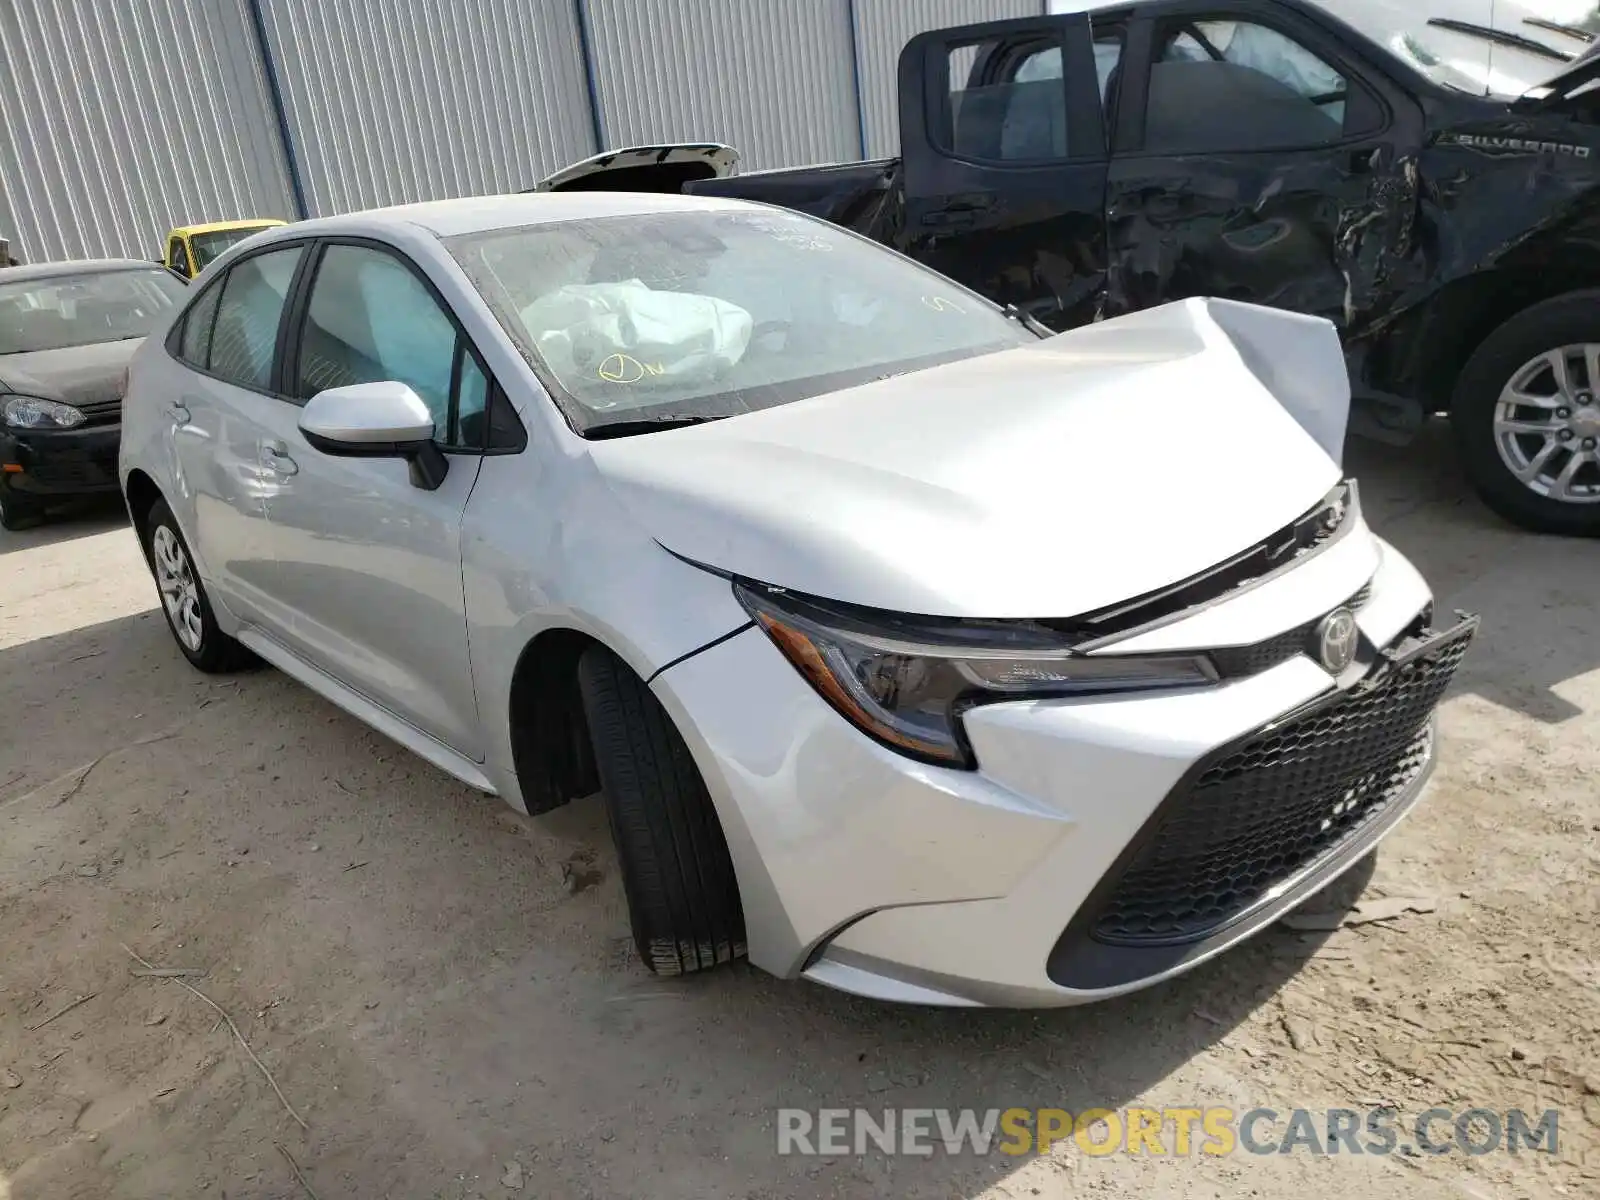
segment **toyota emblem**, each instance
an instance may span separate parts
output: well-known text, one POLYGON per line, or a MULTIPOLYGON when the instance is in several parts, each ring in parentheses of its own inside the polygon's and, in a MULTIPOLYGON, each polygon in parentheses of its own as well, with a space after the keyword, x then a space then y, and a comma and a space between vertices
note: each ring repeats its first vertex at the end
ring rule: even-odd
POLYGON ((1359 640, 1359 631, 1354 614, 1349 608, 1341 607, 1328 614, 1317 626, 1316 635, 1317 654, 1322 666, 1331 674, 1339 675, 1354 661, 1359 640))

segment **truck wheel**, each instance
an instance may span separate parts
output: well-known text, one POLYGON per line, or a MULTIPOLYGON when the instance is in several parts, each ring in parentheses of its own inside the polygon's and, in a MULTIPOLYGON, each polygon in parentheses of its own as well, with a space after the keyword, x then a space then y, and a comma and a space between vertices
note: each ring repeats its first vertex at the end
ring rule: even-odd
POLYGON ((711 799, 688 748, 663 707, 635 673, 611 652, 595 647, 581 655, 578 675, 611 830, 618 854, 636 948, 647 967, 658 975, 677 975, 701 970, 744 954, 745 936, 737 885, 729 852, 711 799))
POLYGON ((1458 380, 1451 411, 1452 425, 1467 473, 1487 505, 1509 521, 1537 532, 1600 537, 1600 292, 1582 292, 1555 298, 1526 310, 1495 330, 1469 359, 1458 380))

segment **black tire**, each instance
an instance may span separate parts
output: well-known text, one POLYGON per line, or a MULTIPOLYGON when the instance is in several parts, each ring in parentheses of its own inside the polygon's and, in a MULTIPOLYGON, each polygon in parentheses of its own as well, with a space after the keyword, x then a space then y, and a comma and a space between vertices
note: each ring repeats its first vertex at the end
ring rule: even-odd
MULTIPOLYGON (((1501 457, 1493 427, 1501 394, 1516 372, 1543 352, 1578 343, 1600 344, 1600 292, 1588 291, 1557 297, 1524 310, 1491 333, 1470 358, 1458 378, 1451 409, 1452 427, 1467 475, 1487 505, 1506 520, 1532 531, 1573 536, 1600 536, 1600 502, 1564 501, 1540 494, 1521 482, 1501 457)), ((1590 462, 1580 468, 1579 481, 1600 480, 1600 463, 1590 462)), ((1594 397, 1589 403, 1600 415, 1600 379, 1589 379, 1586 388, 1594 397)), ((1552 467, 1565 465, 1565 451, 1558 451, 1552 467)), ((1525 445, 1537 446, 1533 433, 1525 445)))
POLYGON ((702 970, 745 954, 744 923, 732 861, 712 801, 687 746, 658 700, 627 665, 608 651, 593 647, 579 658, 578 676, 613 838, 618 853, 637 951, 648 968, 658 975, 678 975, 702 970))
POLYGON ((253 657, 247 649, 220 629, 203 584, 193 566, 193 557, 165 500, 158 500, 150 509, 140 526, 140 534, 147 560, 156 579, 162 612, 178 647, 192 665, 203 672, 215 674, 230 672, 250 663, 253 657), (180 632, 172 611, 160 591, 160 576, 157 563, 158 538, 163 530, 170 535, 188 566, 196 596, 199 628, 198 646, 190 646, 180 632))
POLYGON ((44 515, 42 508, 35 502, 24 498, 0 477, 0 528, 9 531, 20 531, 42 523, 44 515))

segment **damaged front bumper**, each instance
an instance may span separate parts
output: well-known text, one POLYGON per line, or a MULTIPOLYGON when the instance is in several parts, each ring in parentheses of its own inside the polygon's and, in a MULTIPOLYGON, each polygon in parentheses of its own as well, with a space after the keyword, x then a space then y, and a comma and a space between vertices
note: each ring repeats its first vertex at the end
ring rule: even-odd
POLYGON ((979 769, 959 771, 912 762, 863 738, 828 708, 758 631, 750 630, 663 672, 652 684, 691 745, 717 806, 739 876, 751 961, 767 970, 882 999, 949 1005, 1057 1006, 1115 996, 1188 970, 1258 930, 1358 860, 1419 800, 1433 765, 1433 711, 1476 627, 1470 620, 1438 635, 1423 632, 1431 597, 1408 561, 1363 531, 1346 548, 1160 630, 1175 645, 1191 620, 1207 636, 1226 624, 1231 606, 1263 606, 1276 593, 1286 635, 1303 623, 1307 580, 1331 609, 1352 597, 1364 652, 1338 679, 1303 652, 1280 658, 1268 669, 1209 688, 1176 693, 997 703, 973 709, 963 718, 979 769))

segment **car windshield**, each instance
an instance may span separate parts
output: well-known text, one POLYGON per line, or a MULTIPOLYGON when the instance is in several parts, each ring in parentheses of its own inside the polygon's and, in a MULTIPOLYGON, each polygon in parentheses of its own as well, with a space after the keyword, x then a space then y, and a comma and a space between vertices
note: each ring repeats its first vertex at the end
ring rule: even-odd
POLYGON ((580 434, 623 423, 719 418, 782 404, 873 380, 1031 342, 1035 336, 982 299, 936 274, 833 225, 780 211, 699 211, 576 220, 450 238, 451 249, 580 434))
POLYGON ((0 355, 35 352, 110 342, 144 336, 184 298, 186 285, 165 270, 128 269, 90 273, 50 276, 11 283, 0 282, 0 355))
POLYGON ((202 270, 227 250, 268 226, 259 225, 191 234, 190 239, 197 270, 202 270))

